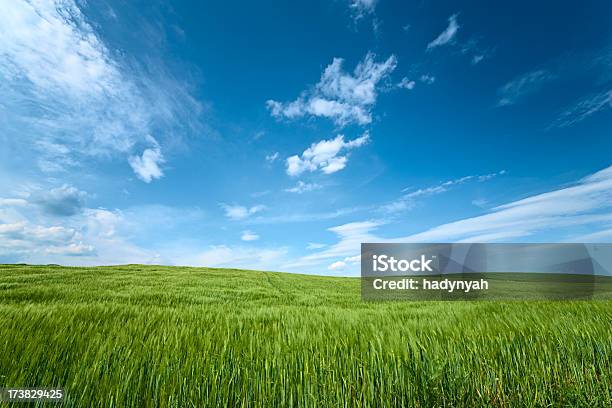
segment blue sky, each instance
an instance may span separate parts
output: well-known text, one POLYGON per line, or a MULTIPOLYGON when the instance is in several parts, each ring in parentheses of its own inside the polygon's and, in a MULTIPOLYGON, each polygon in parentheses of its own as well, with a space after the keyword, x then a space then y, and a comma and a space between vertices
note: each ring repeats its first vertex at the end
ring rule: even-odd
POLYGON ((612 242, 612 5, 608 2, 463 2, 371 0, 327 0, 304 2, 226 2, 28 1, 0 0, 0 247, 0 262, 56 263, 74 265, 133 263, 236 267, 310 273, 348 275, 356 274, 360 242, 612 242))

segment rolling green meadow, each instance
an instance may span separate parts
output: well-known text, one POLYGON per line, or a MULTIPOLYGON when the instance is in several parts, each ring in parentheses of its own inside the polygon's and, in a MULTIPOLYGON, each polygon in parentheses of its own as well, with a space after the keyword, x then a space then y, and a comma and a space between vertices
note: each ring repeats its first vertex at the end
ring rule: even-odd
POLYGON ((130 265, 113 267, 73 268, 57 266, 1 265, 0 270, 0 387, 64 387, 67 399, 52 406, 87 407, 425 407, 517 407, 612 406, 612 301, 495 301, 362 302, 359 279, 238 270, 130 265))

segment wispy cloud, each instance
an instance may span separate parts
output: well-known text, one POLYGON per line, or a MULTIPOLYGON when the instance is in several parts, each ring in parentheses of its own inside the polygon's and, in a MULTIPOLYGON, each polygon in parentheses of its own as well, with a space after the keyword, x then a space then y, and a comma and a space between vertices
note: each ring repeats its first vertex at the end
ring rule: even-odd
POLYGON ((307 247, 305 247, 309 250, 325 248, 326 244, 318 243, 308 243, 307 247))
MULTIPOLYGON (((127 61, 128 57, 105 43, 73 0, 37 2, 15 0, 7 4, 0 16, 0 79, 3 83, 3 106, 6 132, 19 132, 11 136, 38 157, 38 166, 44 172, 57 172, 86 163, 85 158, 105 158, 119 155, 126 158, 138 149, 144 153, 141 157, 145 164, 157 163, 151 156, 161 157, 161 146, 149 146, 149 135, 155 134, 162 139, 175 137, 173 130, 194 124, 201 108, 181 83, 173 79, 162 66, 142 66, 127 61)), ((162 176, 161 172, 145 172, 144 180, 162 176)), ((138 169, 155 169, 151 166, 132 166, 138 169)))
POLYGON ((269 163, 272 163, 277 160, 279 156, 279 152, 275 152, 271 154, 265 156, 265 160, 269 163))
POLYGON ((487 47, 482 45, 480 39, 475 37, 466 41, 462 44, 460 44, 460 52, 465 55, 470 57, 470 62, 472 65, 476 65, 480 63, 485 59, 490 57, 495 51, 495 47, 487 47))
POLYGON ((320 265, 331 260, 340 260, 334 269, 338 269, 345 268, 347 263, 346 258, 353 257, 359 253, 361 242, 378 242, 379 238, 371 232, 375 230, 385 223, 381 221, 369 220, 368 221, 354 222, 348 223, 327 229, 338 236, 338 242, 332 245, 326 247, 320 251, 304 256, 285 266, 290 269, 296 269, 320 265))
POLYGON ((522 97, 535 92, 542 88, 547 83, 556 78, 556 76, 550 72, 542 69, 538 69, 521 75, 515 78, 498 89, 499 98, 497 104, 498 107, 516 104, 522 97))
POLYGON ((560 127, 560 128, 570 126, 582 121, 595 114, 606 109, 612 108, 612 89, 590 95, 582 99, 577 103, 564 111, 548 128, 560 127))
POLYGON ((266 104, 272 115, 277 118, 295 119, 308 115, 318 117, 324 117, 333 120, 336 125, 343 126, 353 123, 361 125, 369 124, 372 120, 372 115, 371 111, 376 102, 378 92, 377 88, 379 83, 388 77, 397 65, 397 60, 393 55, 383 62, 375 62, 373 53, 368 53, 357 66, 352 74, 344 72, 342 68, 344 60, 336 57, 323 73, 320 80, 312 89, 305 91, 293 102, 280 102, 273 100, 268 100, 266 104))
POLYGON ((369 14, 373 14, 375 10, 378 0, 350 0, 350 8, 352 12, 354 20, 358 20, 369 14))
POLYGON ((491 212, 487 214, 442 225, 406 238, 411 241, 436 241, 449 240, 456 241, 460 240, 473 242, 499 240, 528 236, 538 232, 580 225, 596 224, 607 219, 612 221, 612 167, 609 167, 581 180, 573 186, 564 188, 541 194, 536 195, 493 208, 491 212))
POLYGON ((24 199, 20 198, 0 198, 0 206, 5 207, 13 207, 11 206, 23 207, 29 205, 28 201, 24 199))
POLYGON ((259 239, 261 237, 255 233, 249 230, 246 230, 242 232, 241 239, 243 241, 255 241, 259 239))
POLYGON ((482 54, 478 54, 473 56, 472 55, 471 63, 474 65, 476 65, 482 61, 485 57, 486 56, 482 54))
POLYGON ((196 248, 190 248, 189 253, 177 253, 172 257, 181 260, 182 264, 197 266, 239 268, 265 270, 274 270, 276 266, 285 261, 288 249, 284 247, 275 248, 243 246, 214 245, 198 252, 196 248))
POLYGON ((316 183, 306 183, 300 180, 295 186, 284 190, 287 192, 299 194, 300 194, 320 189, 322 188, 322 186, 316 183))
POLYGON ((479 175, 471 175, 445 181, 431 186, 415 189, 409 187, 402 190, 403 194, 400 198, 385 204, 379 207, 379 211, 388 214, 394 214, 403 212, 414 208, 418 199, 441 194, 456 186, 472 181, 481 182, 488 181, 498 176, 506 174, 505 169, 498 172, 479 175))
POLYGON ((448 22, 448 26, 433 40, 427 45, 427 50, 430 50, 434 48, 448 44, 453 42, 459 30, 460 26, 457 21, 458 14, 454 14, 449 17, 448 22))
POLYGON ((420 76, 419 80, 423 83, 430 85, 434 83, 436 79, 436 77, 430 74, 424 74, 420 76))
MULTIPOLYGON (((355 273, 357 269, 348 268, 347 257, 353 257, 359 254, 361 242, 486 242, 514 240, 552 231, 558 234, 565 230, 568 241, 572 239, 592 241, 609 239, 612 222, 612 166, 584 178, 571 186, 532 196, 493 208, 486 214, 447 223, 413 235, 392 238, 379 235, 375 231, 386 223, 382 220, 371 220, 344 224, 328 229, 338 235, 338 241, 317 252, 306 255, 287 267, 301 267, 322 265, 326 262, 343 262, 349 273, 355 273), (572 233, 577 228, 588 226, 592 228, 604 224, 602 229, 587 235, 572 233)), ((338 263, 335 269, 339 269, 342 265, 338 263)))
POLYGON ((225 211, 225 216, 233 220, 243 220, 249 217, 262 211, 266 208, 264 205, 257 205, 249 207, 239 205, 235 205, 221 204, 221 206, 225 211))
POLYGON ((319 212, 314 211, 310 212, 283 212, 282 214, 272 215, 262 215, 245 220, 246 223, 254 225, 267 224, 299 223, 335 219, 347 216, 365 210, 372 208, 368 206, 364 207, 360 207, 347 207, 334 210, 319 212))
POLYGON ((348 155, 340 155, 341 152, 350 150, 365 145, 369 140, 369 135, 366 131, 361 137, 346 142, 343 135, 338 135, 335 139, 324 140, 314 143, 299 156, 295 155, 290 157, 286 160, 287 174, 291 176, 297 176, 307 171, 311 172, 319 170, 325 174, 332 174, 345 168, 348 161, 348 155))

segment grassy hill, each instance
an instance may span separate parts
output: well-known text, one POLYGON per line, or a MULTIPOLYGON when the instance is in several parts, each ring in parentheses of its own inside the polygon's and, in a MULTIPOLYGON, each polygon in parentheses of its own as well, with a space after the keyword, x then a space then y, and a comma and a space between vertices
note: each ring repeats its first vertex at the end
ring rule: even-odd
POLYGON ((359 279, 309 276, 255 271, 130 265, 115 267, 80 268, 4 265, 0 267, 0 387, 64 387, 67 395, 64 406, 87 407, 320 406, 394 407, 399 406, 573 406, 612 407, 612 300, 561 302, 361 302, 359 279))

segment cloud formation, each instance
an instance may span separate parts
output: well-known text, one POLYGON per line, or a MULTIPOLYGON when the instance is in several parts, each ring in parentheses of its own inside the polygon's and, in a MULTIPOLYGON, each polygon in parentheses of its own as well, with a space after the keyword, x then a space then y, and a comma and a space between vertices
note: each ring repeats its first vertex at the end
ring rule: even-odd
POLYGON ((128 157, 128 161, 134 172, 137 176, 139 178, 146 183, 150 183, 154 179, 160 179, 164 174, 160 166, 165 161, 158 143, 153 138, 149 137, 149 140, 153 142, 153 146, 144 150, 141 156, 136 155, 128 157))
POLYGON ((275 153, 271 154, 265 156, 265 160, 270 163, 272 163, 277 160, 277 159, 279 156, 279 152, 273 152, 275 153))
POLYGON ((526 73, 515 78, 498 89, 499 98, 497 104, 498 107, 512 105, 518 102, 521 98, 538 90, 545 84, 556 78, 557 77, 548 71, 540 69, 526 73))
POLYGON ((493 208, 488 214, 445 224, 406 238, 410 241, 432 242, 446 240, 455 241, 483 242, 529 236, 539 232, 578 225, 585 225, 612 222, 612 166, 579 180, 574 186, 536 195, 493 208))
POLYGON ((83 192, 72 186, 65 184, 63 186, 49 190, 48 192, 40 193, 34 202, 41 206, 44 212, 51 215, 58 216, 71 216, 80 212, 84 206, 87 193, 83 192))
POLYGON ((597 113, 606 109, 612 108, 612 89, 610 89, 605 91, 587 96, 574 105, 564 111, 549 127, 549 129, 555 127, 567 127, 576 124, 597 113))
MULTIPOLYGON (((490 242, 534 238, 539 234, 555 231, 557 235, 565 229, 589 226, 601 229, 586 235, 576 235, 574 240, 595 242, 609 237, 612 230, 612 165, 580 180, 573 185, 544 193, 538 194, 493 208, 486 214, 443 224, 419 233, 407 236, 391 238, 378 235, 374 231, 386 223, 382 220, 371 220, 340 225, 329 229, 338 235, 338 242, 328 246, 322 250, 303 257, 291 265, 297 267, 317 265, 324 261, 342 262, 348 265, 346 258, 359 254, 361 242, 490 242)), ((572 240, 572 235, 565 235, 568 241, 572 240)))
POLYGON ((347 265, 346 264, 344 261, 337 261, 335 262, 334 262, 328 266, 328 269, 333 271, 344 270, 344 267, 345 269, 347 265))
MULTIPOLYGON (((107 45, 73 0, 39 1, 32 2, 16 0, 0 14, 0 81, 3 85, 4 136, 20 143, 38 158, 38 168, 45 173, 60 172, 82 165, 92 158, 127 157, 153 133, 163 133, 193 125, 197 122, 200 106, 180 82, 175 81, 161 65, 140 66, 129 60, 126 54, 107 45)), ((141 158, 143 166, 133 166, 141 179, 150 180, 163 175, 152 166, 161 155, 161 146, 145 152, 141 158), (140 175, 136 169, 149 170, 140 175)))
POLYGON ((287 248, 261 248, 237 246, 235 247, 223 245, 215 245, 195 254, 191 252, 183 255, 179 255, 178 258, 183 259, 186 264, 197 266, 239 268, 265 270, 273 270, 275 266, 284 261, 287 253, 287 248))
POLYGON ((300 180, 297 183, 294 187, 288 188, 284 190, 287 192, 299 194, 312 191, 317 190, 322 188, 322 186, 316 183, 306 183, 300 180))
POLYGON ((337 270, 346 267, 348 263, 355 263, 355 256, 359 254, 360 248, 362 242, 379 242, 379 237, 370 232, 374 230, 385 223, 383 221, 371 220, 366 221, 353 222, 333 227, 327 230, 337 235, 339 240, 336 244, 330 245, 325 247, 320 251, 304 256, 285 266, 291 269, 297 269, 319 265, 323 262, 341 259, 332 269, 329 265, 329 269, 337 270))
POLYGON ((319 81, 312 89, 303 92, 294 102, 280 102, 273 100, 268 100, 266 104, 272 115, 277 118, 294 119, 306 116, 324 117, 333 120, 336 125, 342 127, 352 123, 363 125, 372 123, 372 115, 371 111, 376 102, 379 83, 388 77, 396 67, 397 63, 396 57, 392 55, 386 60, 382 62, 375 62, 373 53, 368 53, 357 66, 352 74, 344 72, 342 68, 344 60, 340 58, 334 58, 333 62, 325 69, 319 81))
POLYGON ((84 243, 85 239, 80 228, 70 225, 70 223, 59 225, 55 222, 41 222, 39 214, 37 209, 42 209, 43 214, 50 214, 60 216, 71 216, 81 212, 80 192, 72 187, 64 186, 53 190, 39 198, 34 198, 30 201, 22 199, 6 199, 0 200, 0 258, 10 259, 25 261, 38 258, 43 259, 54 255, 71 257, 78 256, 86 256, 95 254, 94 246, 84 243), (15 207, 17 200, 24 200, 27 204, 21 203, 15 207))
POLYGON ((241 239, 243 241, 255 241, 259 239, 260 238, 259 235, 258 235, 253 232, 249 230, 246 230, 242 232, 241 239))
POLYGON ((350 0, 350 7, 353 13, 354 20, 358 20, 364 17, 365 15, 374 13, 378 0, 350 0))
POLYGON ((350 150, 365 145, 370 139, 367 131, 363 135, 356 139, 346 142, 343 135, 338 135, 335 139, 324 140, 314 143, 299 156, 295 155, 290 157, 286 160, 287 174, 291 176, 297 176, 307 171, 313 172, 318 170, 325 174, 332 174, 345 168, 348 161, 348 155, 340 155, 341 152, 350 150))
POLYGON ((433 84, 435 81, 436 80, 435 76, 434 76, 430 74, 424 74, 420 76, 419 80, 423 83, 429 85, 433 84))
POLYGON ((427 45, 427 50, 430 50, 434 48, 448 44, 453 42, 457 34, 460 27, 457 21, 458 14, 454 14, 449 17, 448 22, 448 26, 433 40, 427 45))
POLYGON ((408 79, 407 77, 403 77, 399 83, 397 85, 398 89, 399 88, 410 90, 414 89, 415 85, 416 87, 416 82, 413 80, 408 79))
POLYGON ((255 214, 264 210, 265 206, 261 205, 257 205, 250 207, 243 206, 239 205, 234 205, 220 204, 225 211, 225 216, 233 220, 242 220, 247 218, 255 214))
POLYGON ((472 181, 481 182, 485 182, 502 175, 506 174, 505 169, 498 172, 479 175, 471 175, 445 181, 438 184, 418 189, 406 188, 401 192, 406 193, 399 198, 384 205, 380 206, 379 210, 384 213, 389 215, 403 212, 412 209, 416 204, 416 200, 419 199, 444 193, 456 186, 472 181))

